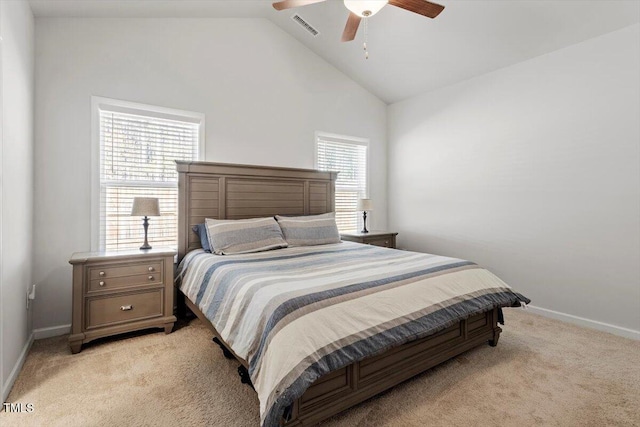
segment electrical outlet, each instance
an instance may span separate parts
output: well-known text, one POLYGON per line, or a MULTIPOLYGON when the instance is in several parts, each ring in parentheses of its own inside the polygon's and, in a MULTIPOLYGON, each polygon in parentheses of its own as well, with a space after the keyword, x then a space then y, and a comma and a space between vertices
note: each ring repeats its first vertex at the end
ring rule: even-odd
POLYGON ((29 310, 31 305, 31 301, 35 300, 36 284, 33 284, 32 287, 31 291, 27 290, 26 293, 26 306, 27 310, 29 310))

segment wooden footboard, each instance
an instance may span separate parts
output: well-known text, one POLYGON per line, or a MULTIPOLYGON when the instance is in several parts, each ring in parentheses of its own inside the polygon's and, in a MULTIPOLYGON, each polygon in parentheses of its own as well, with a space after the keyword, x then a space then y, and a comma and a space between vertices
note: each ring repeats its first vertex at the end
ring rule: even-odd
MULTIPOLYGON (((288 427, 311 426, 341 412, 447 360, 477 346, 489 342, 491 346, 496 346, 502 329, 497 326, 498 308, 461 321, 431 336, 416 340, 332 372, 320 378, 294 403, 290 419, 281 421, 282 425, 288 427)), ((228 357, 234 356, 241 365, 247 368, 247 362, 233 353, 201 311, 179 292, 181 298, 186 304, 213 332, 228 357)))
POLYGON ((449 359, 481 344, 488 342, 494 347, 497 343, 501 330, 497 325, 497 309, 468 318, 434 335, 405 344, 333 372, 317 380, 294 405, 291 420, 282 423, 288 427, 313 425, 343 411, 449 359))

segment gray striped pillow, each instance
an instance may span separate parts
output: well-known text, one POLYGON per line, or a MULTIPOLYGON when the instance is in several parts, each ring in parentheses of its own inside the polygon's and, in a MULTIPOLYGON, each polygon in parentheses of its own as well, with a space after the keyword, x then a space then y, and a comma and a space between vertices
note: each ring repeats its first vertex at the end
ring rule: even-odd
POLYGON ((219 220, 206 218, 205 222, 209 241, 213 253, 220 255, 238 254, 258 252, 267 250, 288 247, 287 243, 283 237, 282 231, 273 217, 262 218, 235 220, 219 220))
POLYGON ((341 242, 340 236, 335 219, 335 212, 325 214, 293 217, 275 216, 282 231, 285 239, 290 246, 307 246, 337 243, 341 242))

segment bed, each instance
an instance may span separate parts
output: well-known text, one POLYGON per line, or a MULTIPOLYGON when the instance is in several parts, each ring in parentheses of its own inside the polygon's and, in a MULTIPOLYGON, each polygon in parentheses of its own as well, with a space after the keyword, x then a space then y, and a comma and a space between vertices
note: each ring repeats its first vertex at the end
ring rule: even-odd
POLYGON ((178 161, 179 183, 179 237, 178 306, 185 305, 208 326, 227 357, 237 359, 242 380, 254 386, 260 400, 261 425, 307 426, 315 424, 394 386, 446 360, 481 344, 497 345, 500 332, 501 308, 529 302, 489 272, 468 261, 345 242, 328 245, 286 248, 252 254, 224 256, 207 254, 200 247, 200 239, 190 228, 207 218, 238 219, 279 215, 311 215, 333 212, 336 173, 299 169, 178 161))

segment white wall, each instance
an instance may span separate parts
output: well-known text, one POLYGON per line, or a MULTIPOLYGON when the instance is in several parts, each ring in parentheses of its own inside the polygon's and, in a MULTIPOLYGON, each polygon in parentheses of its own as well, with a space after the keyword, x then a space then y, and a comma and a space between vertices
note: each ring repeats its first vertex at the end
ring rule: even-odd
POLYGON ((487 267, 531 299, 536 306, 637 331, 640 327, 640 30, 639 24, 458 84, 424 94, 389 107, 389 216, 391 227, 399 230, 399 244, 406 248, 470 259, 487 267))
POLYGON ((94 95, 205 113, 206 117, 206 159, 212 161, 313 168, 314 159, 314 131, 322 131, 369 138, 371 142, 371 196, 376 202, 373 226, 386 227, 386 105, 267 20, 249 19, 36 19, 36 180, 35 279, 40 285, 34 320, 35 328, 69 324, 71 320, 71 270, 68 260, 72 252, 90 250, 91 169, 90 97, 94 95))
POLYGON ((0 301, 1 331, 1 368, 2 401, 4 402, 20 367, 31 340, 31 317, 26 308, 26 291, 30 287, 32 275, 33 178, 34 50, 34 19, 27 2, 1 1, 0 8, 2 82, 1 96, 2 110, 1 201, 0 301))

